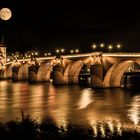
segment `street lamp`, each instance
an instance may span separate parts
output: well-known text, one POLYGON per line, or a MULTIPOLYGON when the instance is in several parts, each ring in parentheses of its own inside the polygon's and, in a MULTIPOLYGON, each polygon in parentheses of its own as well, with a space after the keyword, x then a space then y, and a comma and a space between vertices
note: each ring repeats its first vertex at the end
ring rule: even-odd
POLYGON ((94 49, 94 53, 97 46, 94 44, 93 44, 92 48, 94 49))
POLYGON ((121 49, 121 45, 119 44, 117 44, 117 49, 120 50, 121 49))
POLYGON ((100 47, 103 48, 104 46, 103 42, 102 44, 101 42, 100 47))
POLYGON ((79 53, 79 49, 76 49, 75 52, 78 53, 79 53))
POLYGON ((71 49, 70 53, 74 53, 73 49, 72 51, 71 49))
POLYGON ((51 54, 52 53, 48 53, 49 57, 51 54))
POLYGON ((113 47, 112 45, 109 45, 108 48, 110 51, 114 48, 113 47))
POLYGON ((60 50, 56 49, 56 53, 59 53, 59 51, 60 50))
POLYGON ((36 57, 38 54, 38 52, 35 52, 36 57))
POLYGON ((64 52, 66 50, 62 49, 61 48, 61 52, 64 52))
POLYGON ((101 43, 100 45, 101 51, 103 51, 104 45, 104 43, 101 43))

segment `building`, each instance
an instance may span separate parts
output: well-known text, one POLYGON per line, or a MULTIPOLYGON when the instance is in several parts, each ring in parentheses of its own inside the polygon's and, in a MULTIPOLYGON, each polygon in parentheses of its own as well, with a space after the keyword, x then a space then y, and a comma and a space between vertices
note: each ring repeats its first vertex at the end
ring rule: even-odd
POLYGON ((2 37, 2 41, 0 43, 0 66, 3 66, 6 62, 6 46, 4 42, 4 39, 2 37))

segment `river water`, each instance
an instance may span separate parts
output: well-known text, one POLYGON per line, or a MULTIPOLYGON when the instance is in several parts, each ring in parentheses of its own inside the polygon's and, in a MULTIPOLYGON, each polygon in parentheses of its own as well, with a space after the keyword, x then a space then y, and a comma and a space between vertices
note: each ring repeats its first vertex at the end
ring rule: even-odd
POLYGON ((55 86, 51 83, 44 83, 30 84, 27 82, 13 82, 9 80, 0 81, 0 121, 7 121, 12 120, 21 119, 21 110, 26 114, 30 114, 31 116, 39 121, 44 117, 51 117, 57 124, 65 123, 68 121, 75 124, 82 124, 93 123, 97 121, 101 121, 108 120, 124 122, 127 124, 138 125, 140 120, 140 89, 130 89, 128 90, 119 88, 113 89, 102 89, 94 90, 90 88, 86 87, 81 87, 77 85, 71 85, 55 86))

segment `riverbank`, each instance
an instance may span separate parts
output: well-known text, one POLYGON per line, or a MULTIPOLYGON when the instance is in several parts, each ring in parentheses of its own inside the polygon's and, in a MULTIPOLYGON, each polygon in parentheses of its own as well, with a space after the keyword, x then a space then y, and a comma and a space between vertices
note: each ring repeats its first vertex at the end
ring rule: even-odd
POLYGON ((123 139, 127 139, 127 140, 131 139, 135 140, 136 139, 140 139, 140 134, 138 129, 137 128, 132 130, 130 129, 124 129, 127 127, 123 127, 115 122, 113 122, 113 125, 111 123, 110 125, 106 122, 98 122, 97 125, 89 126, 84 127, 79 125, 73 125, 69 123, 66 125, 58 126, 52 119, 48 118, 43 119, 40 123, 30 117, 29 115, 24 115, 22 112, 22 120, 20 121, 11 121, 4 123, 0 123, 0 139, 8 140, 12 139, 17 140, 47 140, 70 140, 74 139, 87 140, 106 139, 111 139, 115 140, 119 139, 119 140, 123 139))

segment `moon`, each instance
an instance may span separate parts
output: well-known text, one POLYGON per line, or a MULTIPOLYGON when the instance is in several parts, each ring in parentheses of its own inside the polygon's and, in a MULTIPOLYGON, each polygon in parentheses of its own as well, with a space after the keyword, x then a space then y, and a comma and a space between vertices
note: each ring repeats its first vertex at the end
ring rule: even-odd
POLYGON ((8 8, 2 8, 0 11, 0 18, 3 20, 9 20, 11 18, 12 14, 11 10, 8 8))

